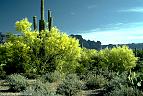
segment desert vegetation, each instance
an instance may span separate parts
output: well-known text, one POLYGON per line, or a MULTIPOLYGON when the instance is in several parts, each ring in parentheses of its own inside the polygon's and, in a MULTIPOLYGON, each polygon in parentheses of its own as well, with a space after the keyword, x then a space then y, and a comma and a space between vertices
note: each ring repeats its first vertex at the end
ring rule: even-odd
MULTIPOLYGON (((143 77, 142 73, 143 71, 142 62, 142 58, 143 52, 140 50, 133 50, 128 48, 127 46, 117 47, 110 49, 107 48, 99 51, 92 49, 87 49, 83 47, 81 48, 77 39, 71 37, 66 34, 61 32, 58 28, 52 27, 50 31, 46 29, 39 32, 36 30, 33 31, 31 28, 32 24, 26 19, 24 19, 16 22, 16 30, 21 33, 20 37, 9 33, 9 37, 4 44, 0 44, 0 77, 1 81, 5 79, 5 82, 1 82, 1 85, 8 85, 8 91, 15 93, 15 92, 19 92, 19 95, 26 94, 24 95, 41 96, 101 96, 143 96, 143 77)), ((2 93, 6 91, 1 90, 2 93)))

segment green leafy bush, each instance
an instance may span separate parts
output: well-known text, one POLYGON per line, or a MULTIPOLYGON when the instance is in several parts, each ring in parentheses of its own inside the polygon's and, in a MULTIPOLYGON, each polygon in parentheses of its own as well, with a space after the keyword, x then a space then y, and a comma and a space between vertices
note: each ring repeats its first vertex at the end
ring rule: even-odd
POLYGON ((122 46, 124 47, 119 47, 110 49, 106 49, 102 50, 99 52, 99 56, 102 57, 102 63, 99 64, 104 68, 107 68, 114 71, 118 72, 119 70, 119 72, 128 71, 136 66, 137 58, 137 56, 136 58, 132 50, 127 47, 128 46, 122 46))
POLYGON ((84 74, 88 71, 93 69, 96 65, 97 63, 96 64, 97 59, 96 61, 95 56, 97 55, 97 51, 93 49, 89 49, 83 48, 81 52, 81 56, 79 60, 79 64, 80 63, 77 69, 76 70, 77 73, 80 74, 84 74))
POLYGON ((10 90, 15 91, 21 91, 25 90, 28 84, 26 78, 23 76, 19 74, 11 74, 13 75, 9 75, 7 79, 8 84, 9 82, 10 90))
POLYGON ((76 96, 79 91, 80 91, 81 87, 81 82, 80 82, 78 77, 76 76, 78 75, 73 74, 69 74, 65 77, 65 81, 64 79, 63 82, 59 85, 57 89, 57 93, 65 96, 74 96, 75 95, 76 96))
POLYGON ((128 71, 136 66, 136 65, 138 58, 134 56, 133 50, 129 49, 127 46, 123 46, 121 47, 115 47, 111 49, 106 48, 106 49, 101 50, 98 52, 95 50, 83 49, 81 53, 81 57, 79 61, 80 65, 79 64, 79 68, 77 68, 77 73, 83 73, 83 74, 87 72, 88 71, 92 71, 96 66, 99 70, 99 68, 106 70, 107 69, 115 72, 119 72, 128 71))
POLYGON ((53 72, 56 70, 60 70, 58 71, 63 72, 70 71, 66 69, 69 69, 75 72, 76 67, 78 66, 77 59, 79 59, 81 54, 80 55, 81 49, 79 43, 79 41, 74 38, 70 37, 64 33, 61 32, 55 27, 52 28, 51 31, 48 31, 48 29, 43 30, 43 32, 33 31, 31 30, 31 26, 32 24, 27 20, 29 19, 22 19, 24 20, 17 21, 16 24, 16 29, 21 32, 21 36, 16 36, 12 35, 8 38, 4 44, 0 44, 0 53, 2 53, 2 56, 0 56, 0 64, 4 62, 4 64, 6 64, 5 68, 4 68, 7 74, 16 73, 30 73, 43 74, 47 72, 53 72))
POLYGON ((104 87, 108 82, 108 80, 102 75, 91 75, 86 78, 88 78, 86 82, 86 85, 88 89, 98 89, 104 87))

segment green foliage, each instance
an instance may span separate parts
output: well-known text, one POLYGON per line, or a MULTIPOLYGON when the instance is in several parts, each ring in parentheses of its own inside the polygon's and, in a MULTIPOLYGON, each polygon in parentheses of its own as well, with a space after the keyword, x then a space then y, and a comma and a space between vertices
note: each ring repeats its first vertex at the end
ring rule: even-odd
POLYGON ((137 59, 134 55, 133 51, 126 46, 121 47, 113 48, 110 50, 111 49, 106 49, 102 50, 99 52, 99 56, 103 57, 102 58, 102 61, 105 62, 100 65, 106 68, 107 67, 112 70, 121 72, 124 71, 128 71, 132 68, 136 66, 136 63, 137 59))
MULTIPOLYGON (((48 53, 49 57, 49 59, 52 59, 53 61, 53 63, 58 64, 54 66, 58 66, 55 68, 60 71, 66 72, 71 70, 72 71, 71 69, 75 70, 78 65, 78 63, 76 63, 76 60, 80 57, 80 53, 81 47, 80 49, 79 44, 77 40, 73 38, 69 37, 65 34, 58 32, 60 31, 56 29, 52 29, 49 33, 47 38, 48 38, 46 42, 45 40, 46 46, 47 44, 46 53, 48 53), (68 69, 70 70, 67 70, 68 69)), ((52 65, 48 66, 48 69, 50 69, 49 67, 52 65)))
POLYGON ((5 61, 6 66, 5 64, 4 68, 7 73, 8 74, 13 73, 17 73, 15 72, 19 73, 23 73, 25 71, 24 67, 27 62, 29 61, 29 57, 28 55, 30 47, 25 44, 18 41, 14 41, 16 42, 7 42, 3 45, 6 51, 5 55, 5 59, 1 60, 4 61, 5 61))
POLYGON ((60 32, 57 28, 54 27, 50 30, 52 31, 44 30, 39 33, 38 31, 31 31, 31 23, 29 23, 28 19, 24 19, 20 21, 17 21, 16 24, 16 30, 21 32, 22 35, 21 36, 17 36, 11 35, 10 36, 6 42, 2 45, 0 45, 0 53, 4 54, 1 56, 0 57, 0 63, 5 64, 6 64, 5 68, 4 68, 7 73, 7 74, 16 73, 31 73, 42 74, 46 72, 55 72, 53 71, 58 70, 61 72, 65 72, 67 71, 74 72, 76 68, 78 65, 77 58, 78 60, 80 56, 81 48, 79 47, 79 43, 76 39, 69 37, 65 34, 60 32))
MULTIPOLYGON (((5 74, 20 73, 24 73, 25 76, 31 78, 36 78, 42 76, 36 83, 26 89, 27 83, 26 78, 18 74, 8 76, 8 80, 10 85, 10 89, 16 91, 21 91, 25 90, 24 93, 27 94, 32 94, 32 96, 58 96, 56 93, 66 96, 71 96, 76 95, 82 88, 80 79, 83 79, 83 84, 85 81, 88 89, 106 88, 107 92, 111 92, 107 95, 112 96, 117 95, 122 96, 126 95, 133 96, 139 96, 140 91, 134 88, 134 87, 142 89, 143 85, 142 66, 142 62, 138 62, 137 67, 135 67, 137 62, 138 58, 134 56, 134 54, 132 50, 125 46, 108 49, 104 49, 100 51, 97 51, 93 49, 84 49, 86 48, 81 49, 79 46, 79 42, 74 38, 70 37, 64 33, 61 33, 55 26, 49 31, 46 29, 39 32, 35 30, 33 32, 31 29, 31 24, 26 17, 25 19, 16 22, 16 30, 22 33, 20 37, 15 35, 9 34, 9 37, 4 44, 0 44, 0 72, 1 76, 5 76, 5 74), (58 86, 57 91, 50 88, 50 83, 55 82, 63 80, 61 84, 58 86), (130 71, 133 70, 137 70, 138 67, 138 72, 142 72, 140 74, 130 71), (80 78, 74 74, 68 74, 71 73, 76 73, 80 76, 80 78), (68 76, 64 78, 63 74, 68 76)), ((141 57, 142 51, 138 52, 137 56, 141 57)), ((141 60, 141 58, 138 59, 141 60)))
POLYGON ((98 60, 95 58, 97 54, 97 51, 93 49, 89 49, 83 48, 81 52, 81 56, 79 60, 80 65, 78 67, 76 70, 77 73, 85 73, 90 70, 94 69, 94 67, 95 67, 97 63, 96 64, 94 63, 98 60))
POLYGON ((65 81, 64 79, 63 82, 59 85, 57 89, 57 93, 65 96, 76 96, 79 91, 80 91, 81 87, 81 82, 80 82, 78 77, 74 74, 69 74, 65 77, 65 81))
POLYGON ((122 85, 127 86, 128 86, 129 82, 128 81, 128 73, 126 72, 124 72, 120 74, 116 74, 113 78, 114 79, 111 79, 108 83, 106 87, 107 92, 110 92, 116 89, 117 88, 121 88, 121 86, 124 86, 122 85))
POLYGON ((106 89, 106 93, 105 91, 106 95, 104 96, 142 96, 143 92, 138 89, 136 88, 139 88, 135 85, 133 85, 132 86, 131 81, 135 79, 134 77, 136 76, 133 76, 134 74, 131 74, 129 75, 129 72, 122 72, 121 74, 117 73, 116 72, 116 76, 115 74, 114 76, 109 82, 105 88, 106 89), (129 77, 130 77, 130 81, 129 78, 129 77), (131 77, 130 75, 132 75, 131 77))
POLYGON ((96 68, 95 70, 97 71, 96 74, 100 74, 107 78, 109 80, 113 79, 117 74, 118 73, 111 71, 113 70, 104 69, 98 68, 100 69, 96 68))
POLYGON ((123 47, 119 47, 110 49, 105 49, 101 50, 98 52, 95 50, 83 49, 81 55, 81 57, 79 61, 80 64, 76 71, 78 72, 76 73, 85 73, 90 70, 91 72, 95 67, 100 68, 106 70, 106 69, 111 70, 116 72, 120 71, 118 72, 128 71, 136 66, 136 65, 138 58, 134 56, 134 55, 133 51, 126 46, 121 46, 123 47))
POLYGON ((88 89, 96 89, 103 88, 108 82, 108 80, 102 75, 95 75, 89 74, 91 75, 87 76, 88 80, 87 78, 86 85, 88 89))
POLYGON ((97 51, 93 49, 86 49, 84 48, 82 49, 82 52, 81 52, 81 58, 80 58, 81 61, 80 62, 84 64, 87 64, 88 65, 89 63, 92 63, 92 59, 97 54, 97 51), (88 63, 88 64, 87 63, 88 63))
POLYGON ((8 83, 9 81, 10 90, 15 91, 21 91, 25 90, 28 84, 25 77, 21 75, 17 74, 11 74, 13 75, 9 75, 7 79, 8 83))
POLYGON ((16 30, 20 32, 24 32, 31 31, 31 29, 32 23, 29 22, 27 18, 24 19, 20 21, 17 21, 16 24, 16 30))

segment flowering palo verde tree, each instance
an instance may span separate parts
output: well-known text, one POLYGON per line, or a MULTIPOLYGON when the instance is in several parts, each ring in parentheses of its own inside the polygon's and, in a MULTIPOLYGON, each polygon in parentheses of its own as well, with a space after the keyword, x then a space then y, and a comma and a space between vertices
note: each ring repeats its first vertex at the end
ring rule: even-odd
POLYGON ((128 71, 136 66, 138 58, 136 57, 135 56, 133 52, 134 51, 130 49, 126 46, 121 46, 123 47, 119 47, 115 48, 117 47, 110 49, 106 49, 102 50, 99 52, 99 56, 102 57, 102 62, 101 66, 104 67, 108 68, 112 70, 121 72, 126 71, 128 71))
POLYGON ((0 45, 0 53, 2 53, 2 55, 0 58, 0 63, 6 64, 5 65, 4 69, 6 70, 7 74, 19 72, 33 72, 39 74, 45 73, 45 72, 58 70, 64 72, 70 71, 74 71, 78 65, 77 60, 80 56, 81 48, 80 49, 78 40, 75 39, 70 37, 64 33, 62 33, 55 27, 52 28, 51 31, 46 30, 46 29, 41 31, 41 32, 36 31, 32 31, 31 28, 32 24, 29 22, 27 18, 24 19, 16 22, 16 30, 22 33, 21 34, 20 36, 10 35, 6 42, 2 45, 0 45))

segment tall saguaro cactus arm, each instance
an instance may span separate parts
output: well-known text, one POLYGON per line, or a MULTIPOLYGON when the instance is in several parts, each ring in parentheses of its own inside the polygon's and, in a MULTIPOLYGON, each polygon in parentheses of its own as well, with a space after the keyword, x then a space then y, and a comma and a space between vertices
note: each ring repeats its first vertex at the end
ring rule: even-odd
POLYGON ((39 20, 39 31, 44 30, 45 30, 45 26, 44 15, 44 0, 41 0, 41 20, 39 20))
POLYGON ((41 20, 44 20, 44 0, 41 0, 41 20))
MULTIPOLYGON (((44 13, 44 0, 41 0, 41 7, 40 12, 41 10, 40 14, 41 12, 41 19, 39 21, 39 32, 42 32, 40 31, 45 30, 45 26, 44 13)), ((51 14, 51 10, 48 10, 48 28, 50 32, 52 27, 53 25, 53 18, 51 14)), ((37 22, 36 24, 37 20, 37 19, 34 15, 33 20, 34 30, 37 30, 37 22)))
POLYGON ((49 31, 51 31, 53 20, 51 13, 51 10, 48 10, 48 27, 49 31))
POLYGON ((37 17, 35 16, 33 16, 33 25, 35 32, 37 29, 37 17))
POLYGON ((53 19, 54 18, 50 17, 49 26, 49 30, 50 32, 53 25, 53 19))
POLYGON ((48 22, 49 22, 51 15, 51 10, 49 8, 48 13, 48 22))

